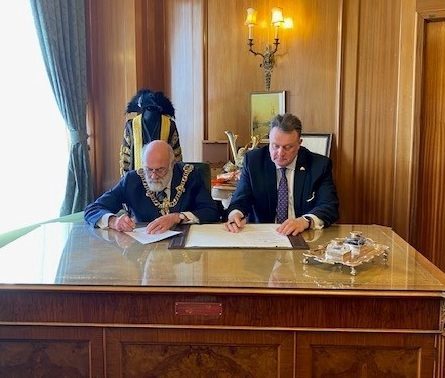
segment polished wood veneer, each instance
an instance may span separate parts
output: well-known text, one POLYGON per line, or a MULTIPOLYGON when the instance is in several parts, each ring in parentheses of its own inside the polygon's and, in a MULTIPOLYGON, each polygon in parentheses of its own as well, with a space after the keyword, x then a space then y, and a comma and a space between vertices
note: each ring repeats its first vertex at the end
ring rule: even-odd
POLYGON ((418 298, 414 297, 396 298, 382 298, 370 296, 349 296, 345 297, 326 294, 321 296, 314 293, 310 294, 265 295, 261 294, 240 295, 223 293, 211 296, 196 293, 178 294, 171 291, 135 293, 122 292, 106 293, 96 293, 84 292, 80 293, 44 291, 22 292, 19 297, 16 292, 0 293, 0 301, 2 305, 0 316, 3 322, 16 322, 100 324, 155 325, 159 324, 194 325, 215 325, 241 327, 294 328, 334 328, 383 329, 438 330, 441 315, 440 301, 434 298, 418 298), (204 300, 222 304, 222 316, 197 316, 175 315, 175 304, 182 301, 199 302, 204 300), (378 316, 369 316, 369 314, 378 314, 378 316))
POLYGON ((358 267, 356 277, 339 266, 315 263, 303 264, 302 252, 295 250, 168 250, 166 241, 143 246, 125 234, 94 229, 84 224, 48 224, 0 249, 0 375, 19 375, 26 371, 42 371, 45 375, 128 377, 153 376, 206 376, 213 375, 265 377, 346 377, 369 376, 443 377, 445 307, 444 303, 445 275, 387 227, 335 225, 325 230, 303 234, 309 245, 315 246, 358 229, 374 240, 390 247, 388 263, 378 259, 358 267))

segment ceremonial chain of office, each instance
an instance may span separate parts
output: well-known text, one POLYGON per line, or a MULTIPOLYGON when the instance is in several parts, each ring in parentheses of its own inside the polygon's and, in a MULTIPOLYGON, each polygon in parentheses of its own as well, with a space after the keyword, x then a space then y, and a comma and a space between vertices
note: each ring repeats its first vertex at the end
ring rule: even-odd
POLYGON ((183 173, 180 184, 176 188, 176 194, 173 200, 169 201, 167 197, 161 202, 156 198, 155 192, 150 190, 144 174, 144 169, 142 168, 138 169, 137 172, 141 179, 144 187, 146 191, 146 196, 150 198, 154 205, 159 209, 161 214, 164 215, 169 214, 171 208, 175 206, 178 202, 181 196, 185 190, 185 185, 188 179, 189 174, 194 170, 194 166, 190 164, 185 164, 183 168, 183 173))

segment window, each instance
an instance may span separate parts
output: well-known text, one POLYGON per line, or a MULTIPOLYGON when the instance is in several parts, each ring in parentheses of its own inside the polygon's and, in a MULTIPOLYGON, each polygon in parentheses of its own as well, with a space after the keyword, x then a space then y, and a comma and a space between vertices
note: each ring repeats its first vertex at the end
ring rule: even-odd
POLYGON ((58 217, 65 191, 68 161, 68 139, 65 124, 55 101, 46 72, 35 28, 30 4, 28 0, 16 0, 11 2, 0 2, 0 45, 3 51, 0 67, 1 120, 0 129, 1 146, 0 153, 2 178, 0 188, 0 233, 38 222, 58 217))

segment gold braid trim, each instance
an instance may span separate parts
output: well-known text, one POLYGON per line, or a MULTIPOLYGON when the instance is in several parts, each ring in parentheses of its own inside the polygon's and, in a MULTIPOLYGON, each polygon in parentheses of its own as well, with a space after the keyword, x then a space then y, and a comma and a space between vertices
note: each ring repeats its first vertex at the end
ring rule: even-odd
POLYGON ((165 115, 161 115, 161 121, 160 140, 167 142, 168 142, 170 131, 171 122, 169 117, 165 115))
POLYGON ((194 166, 190 164, 185 164, 183 168, 183 173, 180 184, 176 188, 177 193, 171 202, 166 196, 162 203, 155 197, 155 192, 150 190, 144 174, 144 168, 138 168, 137 173, 141 179, 144 187, 146 191, 146 196, 150 198, 153 203, 160 211, 161 215, 169 214, 171 208, 177 205, 180 198, 185 190, 185 185, 188 179, 189 174, 194 170, 194 166))
POLYGON ((142 130, 142 115, 140 114, 133 118, 132 122, 133 140, 133 153, 134 165, 133 169, 138 169, 142 167, 142 158, 141 153, 143 145, 142 130))

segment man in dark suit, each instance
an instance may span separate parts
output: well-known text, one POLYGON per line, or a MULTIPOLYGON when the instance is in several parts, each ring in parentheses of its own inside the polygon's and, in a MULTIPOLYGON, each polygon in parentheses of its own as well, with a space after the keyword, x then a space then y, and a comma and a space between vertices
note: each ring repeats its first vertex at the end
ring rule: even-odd
POLYGON ((198 171, 194 169, 193 165, 176 162, 172 147, 164 141, 156 140, 145 145, 142 150, 142 156, 143 168, 127 172, 113 188, 102 195, 95 202, 88 205, 85 210, 85 220, 92 225, 101 228, 110 228, 119 231, 130 231, 134 229, 136 222, 148 222, 147 233, 159 233, 167 231, 175 225, 181 223, 207 223, 216 222, 220 219, 218 209, 198 171), (123 208, 127 211, 121 215, 117 215, 123 208))
POLYGON ((338 219, 338 198, 332 176, 332 164, 329 158, 312 152, 301 146, 301 134, 302 128, 301 121, 292 114, 287 113, 273 118, 270 125, 269 146, 262 147, 248 152, 245 156, 240 179, 228 209, 228 220, 225 224, 225 228, 231 232, 239 232, 248 221, 252 223, 280 223, 276 230, 283 235, 296 235, 306 229, 320 229, 328 226, 338 219))

